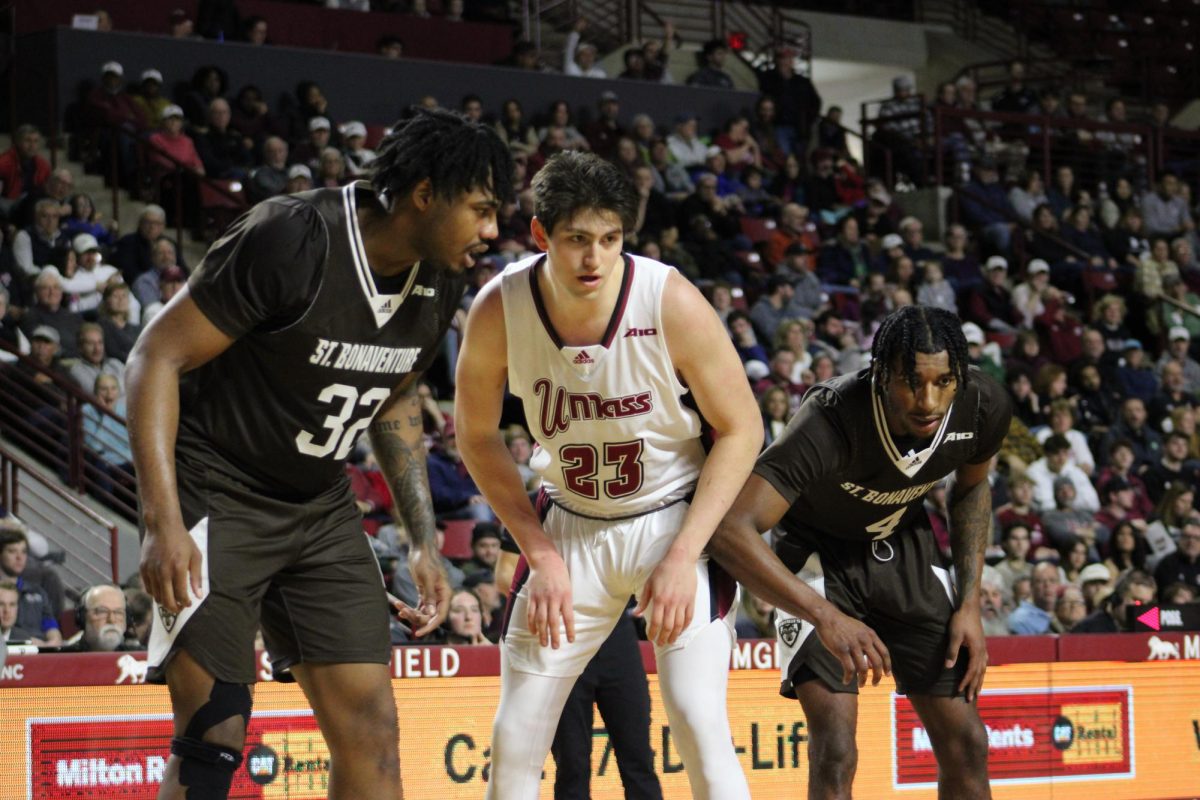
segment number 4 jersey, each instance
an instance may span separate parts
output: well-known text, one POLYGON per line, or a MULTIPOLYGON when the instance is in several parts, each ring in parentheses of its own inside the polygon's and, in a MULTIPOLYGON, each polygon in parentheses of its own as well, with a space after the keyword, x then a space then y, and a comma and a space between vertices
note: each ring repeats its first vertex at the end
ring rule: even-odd
POLYGON ((509 265, 501 277, 507 341, 509 391, 522 399, 530 430, 539 444, 529 464, 541 475, 544 489, 557 504, 582 515, 603 518, 628 517, 685 499, 694 488, 704 457, 701 420, 697 412, 682 402, 688 391, 676 374, 662 330, 661 305, 665 283, 673 269, 656 261, 626 255, 618 299, 601 343, 579 347, 565 346, 553 327, 538 288, 537 273, 546 256, 539 256, 509 265))
POLYGON ((869 371, 865 369, 816 385, 808 393, 782 436, 761 454, 753 471, 765 479, 791 504, 778 528, 798 543, 815 544, 825 538, 866 541, 883 539, 925 517, 923 498, 934 485, 966 463, 986 463, 999 449, 1009 429, 1011 405, 1006 389, 980 371, 971 369, 966 387, 959 392, 935 435, 929 440, 894 439, 888 428, 882 399, 874 391, 869 371))
POLYGON ((342 463, 380 406, 407 374, 427 369, 461 299, 464 281, 440 267, 420 263, 399 276, 386 278, 373 273, 367 263, 357 212, 368 204, 384 214, 373 191, 363 183, 269 199, 250 210, 210 250, 189 281, 189 293, 205 316, 236 342, 221 355, 183 377, 177 457, 217 470, 266 493, 287 498, 311 497, 329 490, 345 480, 342 463))

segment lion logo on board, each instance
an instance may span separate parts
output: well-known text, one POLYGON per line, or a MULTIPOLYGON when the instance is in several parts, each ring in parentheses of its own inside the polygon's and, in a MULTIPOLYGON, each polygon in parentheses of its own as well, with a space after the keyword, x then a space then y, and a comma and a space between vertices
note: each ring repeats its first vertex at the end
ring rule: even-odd
POLYGON ((797 619, 787 619, 780 622, 778 626, 778 630, 781 640, 789 647, 794 646, 798 638, 802 628, 802 622, 797 619))

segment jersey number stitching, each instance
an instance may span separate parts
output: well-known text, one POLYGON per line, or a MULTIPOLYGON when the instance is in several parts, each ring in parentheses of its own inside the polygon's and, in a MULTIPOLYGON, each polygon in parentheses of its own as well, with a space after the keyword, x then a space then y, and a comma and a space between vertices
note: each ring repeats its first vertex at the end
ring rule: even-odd
MULTIPOLYGON (((640 459, 644 446, 643 439, 624 442, 604 443, 604 466, 615 466, 615 476, 603 482, 605 496, 614 499, 634 494, 642 487, 644 479, 643 466, 640 459)), ((560 459, 563 463, 564 484, 569 490, 586 498, 595 500, 599 498, 599 486, 595 476, 598 472, 598 454, 595 446, 588 444, 569 444, 560 448, 560 459)))
POLYGON ((348 457, 353 446, 361 432, 368 426, 382 403, 392 393, 389 389, 377 387, 369 390, 360 396, 357 388, 349 385, 335 383, 325 387, 318 396, 318 401, 328 405, 340 400, 341 404, 336 413, 326 417, 322 428, 330 431, 324 443, 315 444, 315 436, 308 431, 302 431, 294 438, 298 449, 302 454, 323 459, 333 453, 336 459, 344 459, 348 457), (365 408, 366 412, 350 423, 356 411, 365 408))
POLYGON ((876 541, 885 539, 892 534, 908 509, 906 505, 892 514, 866 527, 865 531, 878 534, 872 539, 876 541))

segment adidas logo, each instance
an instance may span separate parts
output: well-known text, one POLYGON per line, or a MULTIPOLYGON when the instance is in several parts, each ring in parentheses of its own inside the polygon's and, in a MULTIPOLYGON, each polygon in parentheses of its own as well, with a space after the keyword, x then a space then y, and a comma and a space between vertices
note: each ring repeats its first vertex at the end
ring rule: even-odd
POLYGON ((594 363, 594 359, 585 351, 580 351, 580 353, 574 358, 573 363, 577 365, 590 364, 594 363))
POLYGON ((393 307, 393 300, 389 298, 378 306, 378 313, 386 313, 392 311, 393 307))

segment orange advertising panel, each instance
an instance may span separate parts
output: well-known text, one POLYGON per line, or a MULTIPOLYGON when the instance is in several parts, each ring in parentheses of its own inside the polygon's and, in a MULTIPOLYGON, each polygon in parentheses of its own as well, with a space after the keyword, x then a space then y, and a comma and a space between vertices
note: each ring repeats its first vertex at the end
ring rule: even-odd
MULTIPOLYGON (((989 733, 994 797, 1001 800, 1166 800, 1200 797, 1200 660, 1169 660, 1017 663, 990 667, 980 709, 989 733)), ((134 683, 114 666, 101 685, 58 687, 0 683, 0 799, 29 798, 153 798, 168 753, 169 705, 165 688, 134 683)), ((401 719, 401 760, 407 796, 421 800, 481 799, 490 767, 490 723, 500 691, 496 674, 476 674, 471 653, 444 657, 448 650, 424 648, 398 652, 420 666, 392 682, 401 719)), ((808 729, 798 703, 778 698, 773 648, 763 642, 746 651, 729 677, 728 705, 734 742, 755 798, 805 797, 808 729)), ((233 784, 236 798, 319 798, 325 795, 329 755, 296 686, 260 682, 245 760, 233 784)), ((855 797, 934 799, 936 772, 927 736, 907 700, 883 684, 861 693, 858 740, 861 753, 855 797)), ((666 798, 690 798, 685 774, 658 695, 657 676, 651 674, 652 718, 650 741, 666 798)), ((592 798, 604 800, 624 797, 601 717, 595 719, 592 798)), ((553 760, 547 760, 542 798, 552 797, 553 760)), ((36 678, 29 662, 23 675, 36 678)))

